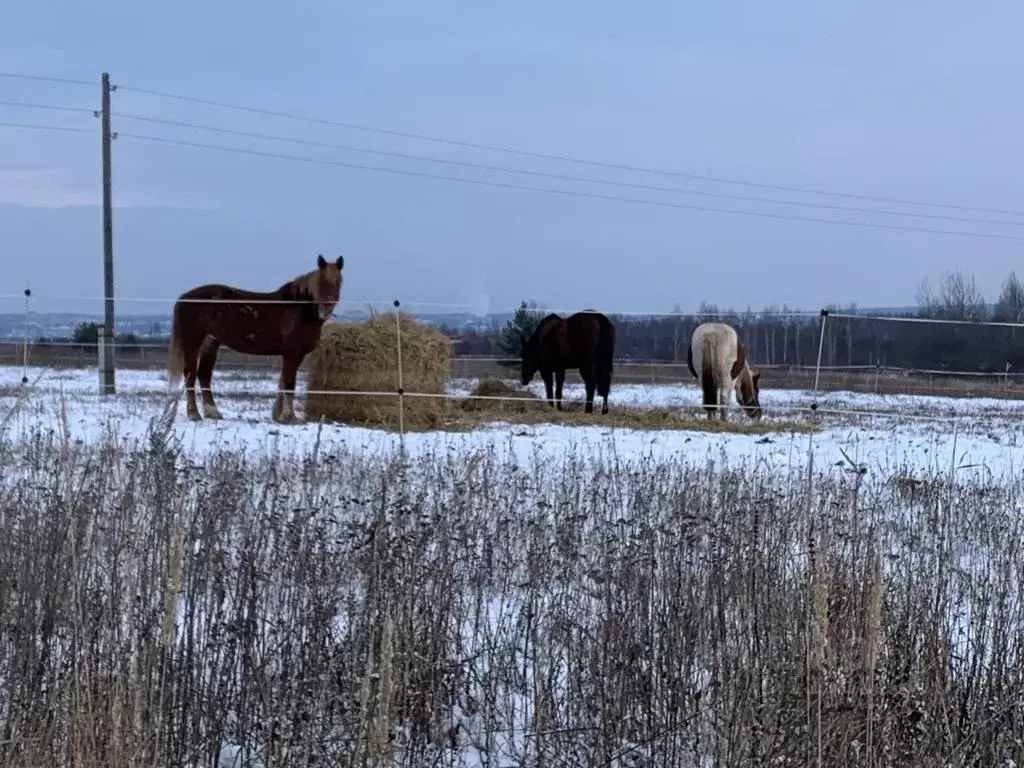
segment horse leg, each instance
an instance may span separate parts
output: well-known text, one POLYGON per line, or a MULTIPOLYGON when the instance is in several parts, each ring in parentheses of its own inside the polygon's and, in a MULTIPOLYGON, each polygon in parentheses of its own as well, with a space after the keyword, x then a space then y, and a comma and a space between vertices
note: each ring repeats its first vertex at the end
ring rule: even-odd
POLYGON ((275 414, 275 420, 284 423, 294 422, 296 418, 293 406, 294 391, 296 386, 297 370, 302 358, 284 357, 278 393, 274 408, 275 414))
POLYGON ((203 416, 210 419, 221 419, 222 415, 215 404, 212 392, 212 376, 217 357, 220 342, 212 336, 207 336, 199 350, 197 374, 201 393, 203 416))
POLYGON ((193 421, 198 421, 202 419, 196 402, 195 387, 197 376, 197 365, 198 353, 195 347, 186 344, 183 348, 183 374, 185 379, 186 395, 186 412, 187 418, 193 421))
POLYGON ((563 387, 565 379, 565 369, 560 369, 555 372, 555 398, 557 410, 561 411, 562 407, 563 387))
POLYGON ((541 370, 541 375, 545 384, 546 396, 549 403, 552 407, 555 407, 553 385, 553 375, 552 371, 548 369, 541 370))
POLYGON ((728 421, 727 412, 729 401, 729 390, 725 388, 719 388, 718 397, 720 420, 724 422, 728 421))
POLYGON ((709 390, 702 381, 702 403, 706 416, 709 421, 714 419, 718 416, 716 407, 717 403, 717 394, 713 394, 718 390, 709 390))
POLYGON ((297 373, 305 356, 301 354, 292 359, 288 377, 286 391, 287 402, 286 413, 292 422, 300 421, 294 410, 294 399, 297 381, 297 373))
POLYGON ((581 367, 580 373, 585 385, 585 413, 590 414, 593 412, 593 403, 596 387, 596 382, 592 371, 581 367))
POLYGON ((595 365, 594 377, 595 375, 597 394, 602 397, 602 415, 606 415, 609 411, 608 404, 608 399, 610 391, 611 379, 610 371, 603 370, 599 365, 595 365))

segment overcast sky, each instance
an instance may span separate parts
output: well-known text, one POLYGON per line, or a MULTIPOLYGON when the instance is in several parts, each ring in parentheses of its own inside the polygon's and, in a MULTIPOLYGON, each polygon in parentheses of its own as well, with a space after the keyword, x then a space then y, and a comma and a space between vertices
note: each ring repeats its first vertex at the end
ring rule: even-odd
MULTIPOLYGON (((0 79, 0 100, 83 107, 98 106, 100 71, 111 72, 116 131, 489 182, 768 214, 1024 236, 1024 217, 963 209, 919 207, 559 162, 186 103, 129 90, 150 89, 467 142, 747 182, 1023 212, 1021 74, 1024 70, 1024 5, 1010 2, 677 2, 359 3, 316 0, 153 4, 113 0, 93 5, 65 1, 11 4, 0 27, 0 71, 96 81, 91 87, 0 79), (356 147, 610 181, 619 185, 530 176, 191 130, 129 119, 124 113, 356 147), (764 200, 929 214, 912 217, 788 205, 764 200)), ((1019 265, 1024 241, 852 227, 486 186, 356 168, 168 145, 121 136, 114 144, 115 255, 119 313, 150 311, 155 305, 133 299, 169 299, 197 283, 217 281, 268 289, 313 266, 317 252, 346 255, 345 305, 384 301, 464 304, 476 311, 498 311, 531 297, 559 310, 593 307, 610 311, 692 309, 704 300, 738 308, 774 304, 815 309, 830 301, 870 306, 912 303, 919 279, 961 266, 974 272, 982 289, 993 294, 1007 271, 1019 265)), ((81 298, 102 295, 100 215, 97 209, 59 210, 57 206, 94 206, 100 199, 98 121, 89 115, 0 106, 0 121, 84 127, 86 135, 0 128, 1 294, 19 293, 30 282, 39 309, 101 308, 81 298)), ((6 300, 0 311, 14 311, 21 302, 6 300)))

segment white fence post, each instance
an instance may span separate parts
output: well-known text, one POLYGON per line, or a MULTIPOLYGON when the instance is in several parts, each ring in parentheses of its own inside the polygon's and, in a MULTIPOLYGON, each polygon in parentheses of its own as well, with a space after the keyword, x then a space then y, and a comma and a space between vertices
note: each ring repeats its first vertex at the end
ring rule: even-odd
POLYGON ((99 392, 102 396, 108 394, 107 386, 106 367, 106 353, 107 343, 106 330, 103 325, 97 325, 97 332, 98 373, 99 388, 99 392))
POLYGON ((29 380, 27 374, 29 354, 29 320, 31 291, 30 287, 26 287, 24 291, 25 299, 25 306, 23 350, 23 374, 21 382, 23 386, 27 385, 29 380))
POLYGON ((402 361, 401 329, 400 320, 400 301, 396 298, 393 303, 396 326, 397 366, 397 391, 399 402, 399 432, 404 438, 404 395, 402 361))

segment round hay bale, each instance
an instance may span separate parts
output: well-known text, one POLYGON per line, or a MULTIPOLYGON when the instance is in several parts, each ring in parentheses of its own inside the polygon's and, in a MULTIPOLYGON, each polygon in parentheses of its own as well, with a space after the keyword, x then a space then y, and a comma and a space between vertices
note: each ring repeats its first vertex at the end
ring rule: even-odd
POLYGON ((499 413, 522 413, 528 411, 531 403, 535 405, 540 402, 530 390, 514 388, 502 380, 492 379, 484 379, 479 381, 471 393, 469 398, 462 400, 461 406, 464 411, 478 412, 489 411, 499 413), (474 397, 481 398, 504 398, 502 399, 473 399, 474 397))
MULTIPOLYGON (((307 419, 397 428, 399 424, 399 407, 398 342, 395 316, 391 314, 373 314, 368 320, 358 323, 330 323, 325 325, 318 346, 310 356, 305 405, 307 419), (318 394, 337 390, 359 392, 387 392, 396 394, 383 396, 318 394)), ((407 314, 400 312, 402 376, 402 387, 405 393, 443 394, 452 347, 452 341, 438 330, 420 323, 407 314)), ((402 400, 405 426, 415 428, 435 427, 442 423, 447 404, 443 398, 405 396, 402 400)))

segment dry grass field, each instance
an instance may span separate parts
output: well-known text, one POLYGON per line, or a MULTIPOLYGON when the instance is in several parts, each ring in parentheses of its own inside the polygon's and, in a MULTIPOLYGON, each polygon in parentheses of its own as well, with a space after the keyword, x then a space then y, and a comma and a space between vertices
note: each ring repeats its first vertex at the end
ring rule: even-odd
POLYGON ((475 381, 453 382, 451 409, 465 420, 457 429, 405 434, 324 424, 276 425, 269 421, 274 375, 219 371, 224 422, 186 423, 153 371, 121 369, 117 398, 97 397, 95 369, 33 368, 31 387, 20 389, 21 368, 0 371, 0 703, 0 767, 15 766, 616 766, 1006 766, 1024 763, 1024 607, 1019 599, 1024 571, 1024 429, 1014 402, 821 393, 820 402, 875 415, 786 419, 784 404, 809 402, 809 393, 769 389, 765 402, 777 411, 755 435, 736 412, 725 431, 699 431, 680 406, 699 399, 694 386, 616 382, 611 393, 615 423, 578 412, 578 386, 566 388, 573 409, 559 417, 532 400, 538 389, 494 406, 463 398, 475 381))

